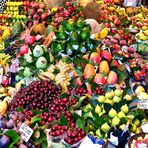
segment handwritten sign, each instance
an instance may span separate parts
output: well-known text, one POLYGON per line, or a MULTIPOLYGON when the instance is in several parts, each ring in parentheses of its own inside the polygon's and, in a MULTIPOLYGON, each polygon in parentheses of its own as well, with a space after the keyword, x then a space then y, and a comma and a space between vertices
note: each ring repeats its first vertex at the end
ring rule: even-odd
POLYGON ((19 129, 20 133, 21 131, 21 136, 24 141, 27 142, 28 142, 33 133, 33 131, 29 126, 24 123, 23 123, 19 129))

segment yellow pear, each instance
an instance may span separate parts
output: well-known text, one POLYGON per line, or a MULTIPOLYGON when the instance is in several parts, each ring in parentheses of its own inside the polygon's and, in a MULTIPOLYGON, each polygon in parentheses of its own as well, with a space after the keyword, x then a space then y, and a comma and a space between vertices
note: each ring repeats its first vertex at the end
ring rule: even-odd
POLYGON ((0 114, 3 115, 6 113, 8 106, 7 102, 6 101, 2 101, 1 103, 0 101, 0 114))
POLYGON ((148 30, 145 30, 144 33, 147 37, 148 35, 148 30))

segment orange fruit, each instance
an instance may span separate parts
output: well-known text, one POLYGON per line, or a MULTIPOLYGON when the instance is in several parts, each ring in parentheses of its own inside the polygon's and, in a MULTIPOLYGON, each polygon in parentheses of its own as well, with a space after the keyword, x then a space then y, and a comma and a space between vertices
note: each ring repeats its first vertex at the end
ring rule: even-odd
POLYGON ((88 64, 85 66, 84 73, 84 79, 91 78, 93 75, 94 77, 96 73, 95 70, 94 66, 92 64, 88 64))
POLYGON ((110 70, 110 68, 108 62, 105 60, 101 61, 101 62, 99 66, 99 73, 103 73, 104 72, 107 76, 109 74, 110 70))

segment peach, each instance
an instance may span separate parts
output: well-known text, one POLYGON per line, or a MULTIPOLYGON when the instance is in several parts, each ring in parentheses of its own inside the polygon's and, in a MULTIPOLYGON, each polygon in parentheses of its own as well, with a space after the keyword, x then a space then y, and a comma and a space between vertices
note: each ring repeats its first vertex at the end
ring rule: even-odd
POLYGON ((110 72, 107 79, 107 83, 112 85, 116 84, 118 80, 118 76, 117 75, 114 71, 110 71, 110 72))

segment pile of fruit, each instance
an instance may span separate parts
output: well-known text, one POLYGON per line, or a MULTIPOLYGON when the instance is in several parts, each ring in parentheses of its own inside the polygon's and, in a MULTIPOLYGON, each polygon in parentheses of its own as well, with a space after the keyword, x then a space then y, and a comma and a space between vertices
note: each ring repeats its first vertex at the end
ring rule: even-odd
POLYGON ((99 144, 98 147, 109 143, 119 147, 128 144, 132 147, 138 147, 143 143, 147 144, 147 137, 146 133, 142 133, 142 137, 134 140, 130 143, 131 136, 141 134, 141 126, 147 122, 147 108, 146 104, 148 99, 147 85, 148 63, 147 65, 148 43, 148 33, 147 8, 143 7, 133 10, 134 16, 130 13, 129 8, 123 8, 114 4, 113 1, 98 1, 98 12, 100 12, 99 23, 91 18, 84 19, 86 15, 83 8, 75 2, 70 2, 66 0, 58 3, 59 7, 49 8, 47 4, 41 1, 31 1, 8 2, 4 14, 0 14, 1 22, 4 25, 12 26, 12 28, 4 27, 0 27, 0 147, 5 148, 19 147, 20 148, 36 148, 59 147, 79 147, 83 143, 90 139, 90 144, 99 144), (22 14, 23 20, 19 14, 22 14), (25 138, 26 132, 28 132, 25 138))

